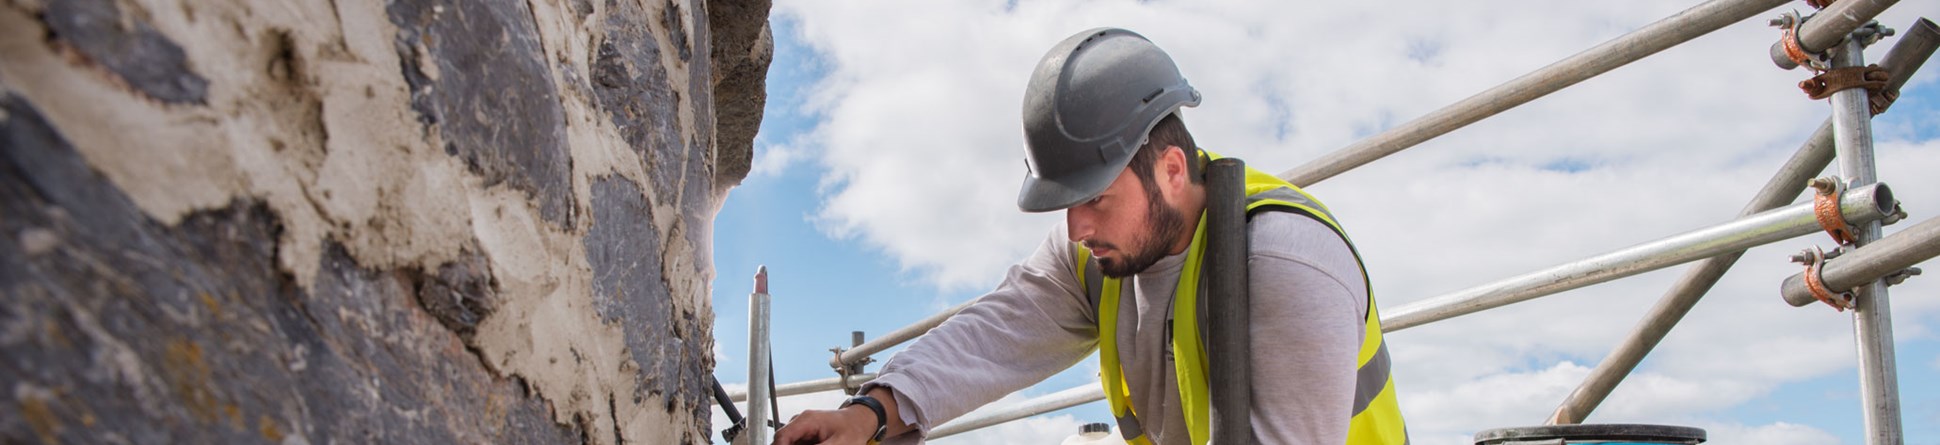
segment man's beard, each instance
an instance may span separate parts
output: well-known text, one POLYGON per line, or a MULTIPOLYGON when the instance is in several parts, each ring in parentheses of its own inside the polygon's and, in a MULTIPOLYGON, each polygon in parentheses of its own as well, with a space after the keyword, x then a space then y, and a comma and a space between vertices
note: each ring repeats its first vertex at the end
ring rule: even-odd
MULTIPOLYGON (((1114 278, 1123 278, 1142 272, 1167 255, 1172 241, 1179 239, 1186 229, 1186 220, 1182 212, 1170 206, 1156 189, 1148 189, 1147 231, 1134 238, 1138 250, 1134 252, 1121 250, 1129 255, 1121 259, 1098 258, 1103 276, 1114 278)), ((1105 247, 1114 249, 1118 247, 1107 243, 1100 243, 1105 247)))

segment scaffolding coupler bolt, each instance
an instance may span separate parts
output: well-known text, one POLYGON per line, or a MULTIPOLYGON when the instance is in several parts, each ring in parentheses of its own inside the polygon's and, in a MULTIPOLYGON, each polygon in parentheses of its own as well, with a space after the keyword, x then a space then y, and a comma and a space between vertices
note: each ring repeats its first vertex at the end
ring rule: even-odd
POLYGON ((1895 202, 1892 211, 1885 216, 1880 222, 1882 226, 1891 225, 1904 220, 1908 215, 1899 202, 1895 202))
POLYGON ((1836 249, 1831 252, 1824 252, 1815 245, 1790 258, 1795 262, 1803 264, 1805 268, 1803 275, 1805 285, 1814 298, 1834 308, 1840 312, 1853 307, 1853 294, 1849 291, 1841 291, 1835 292, 1826 288, 1821 275, 1821 270, 1826 260, 1838 255, 1841 251, 1836 249))
POLYGON ((1887 275, 1881 278, 1888 285, 1897 285, 1902 283, 1912 276, 1921 275, 1922 271, 1919 267, 1910 267, 1887 275))

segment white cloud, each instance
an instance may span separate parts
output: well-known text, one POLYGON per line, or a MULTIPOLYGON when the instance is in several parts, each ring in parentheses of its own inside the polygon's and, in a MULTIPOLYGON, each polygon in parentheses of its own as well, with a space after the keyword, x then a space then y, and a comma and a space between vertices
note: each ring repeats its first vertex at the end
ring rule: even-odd
POLYGON ((788 144, 769 144, 763 143, 756 146, 756 151, 749 176, 751 177, 770 176, 779 174, 799 161, 807 155, 802 148, 788 144))
MULTIPOLYGON (((817 221, 823 229, 878 249, 943 289, 988 287, 1061 216, 1017 213, 1013 200, 1023 173, 1019 109, 1026 76, 1047 47, 1079 29, 1113 24, 1139 31, 1169 51, 1206 100, 1184 116, 1201 144, 1276 173, 1691 6, 1691 1, 1555 2, 1536 0, 1455 3, 1423 0, 1315 3, 1206 1, 927 2, 782 0, 776 14, 799 22, 800 38, 824 60, 828 77, 814 85, 807 105, 824 120, 796 144, 830 171, 817 221)), ((1762 22, 1766 13, 1312 187, 1342 218, 1369 262, 1382 308, 1388 308, 1729 220, 1825 116, 1827 106, 1804 99, 1793 86, 1805 74, 1772 68, 1765 51, 1777 35, 1762 22)), ((1540 423, 1683 271, 1678 267, 1397 333, 1391 337, 1403 400, 1415 439, 1456 444, 1478 429, 1540 423)), ((1799 270, 1783 256, 1825 238, 1814 235, 1751 250, 1591 420, 1618 418, 1701 423, 1790 383, 1853 370, 1850 317, 1819 307, 1791 308, 1777 300, 1776 283, 1799 270)), ((1940 202, 1940 140, 1915 138, 1916 128, 1881 126, 1879 176, 1895 188, 1916 221, 1932 217, 1940 202)), ((1809 412, 1760 427, 1721 424, 1718 437, 1827 437, 1809 412)), ((1896 331, 1923 337, 1940 317, 1940 299, 1894 299, 1896 331)), ((1940 16, 1940 2, 1903 2, 1881 19, 1896 28, 1919 16, 1940 16)), ((1892 289, 1895 296, 1940 294, 1940 281, 1922 276, 1892 289)), ((1909 93, 1940 88, 1932 65, 1908 86, 1909 93)), ((1933 107, 1900 106, 1894 113, 1932 112, 1933 107)), ((1887 44, 1868 52, 1878 60, 1887 44)))
POLYGON ((1698 425, 1707 430, 1708 443, 1729 444, 1806 445, 1830 445, 1847 443, 1825 431, 1808 426, 1783 422, 1778 422, 1773 424, 1758 426, 1748 426, 1736 424, 1714 424, 1698 425))

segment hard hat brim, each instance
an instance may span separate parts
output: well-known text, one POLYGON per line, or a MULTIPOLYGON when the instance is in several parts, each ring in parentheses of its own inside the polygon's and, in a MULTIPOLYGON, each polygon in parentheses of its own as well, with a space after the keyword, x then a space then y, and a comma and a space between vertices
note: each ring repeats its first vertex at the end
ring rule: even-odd
POLYGON ((1130 160, 1130 156, 1125 156, 1123 160, 1105 168, 1092 168, 1055 178, 1041 177, 1034 174, 1026 174, 1018 199, 1018 206, 1022 211, 1030 213, 1039 213, 1063 210, 1094 198, 1110 186, 1125 169, 1130 160))

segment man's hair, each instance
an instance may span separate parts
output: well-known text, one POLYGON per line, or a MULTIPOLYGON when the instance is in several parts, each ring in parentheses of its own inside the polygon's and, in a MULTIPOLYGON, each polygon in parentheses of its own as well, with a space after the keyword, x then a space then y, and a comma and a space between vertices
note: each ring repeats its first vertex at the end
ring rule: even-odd
POLYGON ((1139 148, 1130 161, 1129 166, 1134 174, 1141 180, 1147 194, 1154 197, 1159 196, 1158 187, 1155 181, 1155 163, 1169 146, 1176 146, 1181 148, 1185 154, 1188 176, 1193 184, 1203 183, 1203 177, 1198 166, 1200 159, 1199 150, 1179 115, 1175 112, 1167 115, 1160 120, 1149 133, 1147 142, 1139 148))

